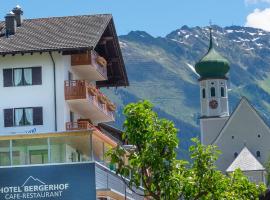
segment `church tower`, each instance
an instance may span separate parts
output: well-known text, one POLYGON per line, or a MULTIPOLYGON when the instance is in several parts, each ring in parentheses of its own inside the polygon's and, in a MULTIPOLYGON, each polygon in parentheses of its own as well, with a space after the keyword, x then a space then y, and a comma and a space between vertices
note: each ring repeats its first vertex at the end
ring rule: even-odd
POLYGON ((196 63, 195 68, 196 72, 200 75, 199 82, 200 88, 201 118, 200 116, 201 136, 201 140, 203 144, 211 144, 218 134, 220 130, 223 126, 227 120, 229 116, 228 93, 227 83, 228 79, 226 76, 230 68, 229 66, 229 62, 217 52, 214 48, 212 37, 212 30, 210 27, 210 42, 208 51, 204 57, 200 61, 196 63))

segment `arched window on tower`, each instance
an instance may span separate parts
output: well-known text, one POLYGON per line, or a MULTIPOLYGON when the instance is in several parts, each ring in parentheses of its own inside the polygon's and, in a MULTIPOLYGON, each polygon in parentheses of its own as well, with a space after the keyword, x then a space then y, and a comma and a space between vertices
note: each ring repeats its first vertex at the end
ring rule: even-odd
POLYGON ((221 97, 225 97, 225 91, 224 87, 221 87, 221 97))
POLYGON ((203 88, 202 91, 202 98, 204 99, 206 96, 205 88, 203 88))
POLYGON ((260 157, 261 156, 260 151, 257 151, 256 154, 257 157, 260 157))
POLYGON ((238 155, 238 153, 236 151, 234 154, 235 159, 238 155))
POLYGON ((215 88, 213 87, 212 86, 210 90, 211 96, 211 97, 215 97, 215 88))

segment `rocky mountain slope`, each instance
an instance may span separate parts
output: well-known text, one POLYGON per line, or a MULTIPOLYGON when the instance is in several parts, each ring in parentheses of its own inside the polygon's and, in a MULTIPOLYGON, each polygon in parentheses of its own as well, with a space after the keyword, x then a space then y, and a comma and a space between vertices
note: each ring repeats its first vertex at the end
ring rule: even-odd
MULTIPOLYGON (((155 108, 159 115, 174 121, 179 130, 179 137, 181 141, 181 149, 180 156, 184 156, 190 144, 190 138, 199 135, 199 123, 198 119, 200 110, 199 99, 199 89, 197 80, 198 76, 194 70, 194 64, 207 52, 209 41, 209 29, 206 27, 193 27, 183 26, 183 27, 170 33, 165 37, 153 37, 145 32, 141 31, 135 31, 131 32, 127 35, 120 36, 120 42, 130 82, 130 87, 106 90, 103 91, 108 94, 112 100, 118 104, 117 119, 116 125, 120 128, 123 121, 122 110, 123 106, 130 102, 134 102, 143 99, 148 99, 155 104, 155 108)), ((213 26, 213 36, 216 49, 225 57, 230 61, 231 69, 229 75, 230 81, 229 90, 230 107, 232 111, 242 96, 246 96, 256 108, 266 121, 270 123, 270 33, 259 29, 235 26, 227 27, 223 28, 218 26, 213 26)))

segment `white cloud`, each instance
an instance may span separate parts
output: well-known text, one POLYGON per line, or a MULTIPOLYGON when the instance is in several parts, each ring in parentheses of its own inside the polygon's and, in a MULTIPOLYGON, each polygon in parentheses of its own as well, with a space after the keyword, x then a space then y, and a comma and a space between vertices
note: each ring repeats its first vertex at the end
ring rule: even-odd
POLYGON ((247 4, 251 4, 262 3, 270 3, 270 0, 245 0, 246 5, 247 4))
MULTIPOLYGON (((268 31, 270 31, 270 8, 267 8, 263 10, 257 9, 256 9, 251 13, 247 16, 246 21, 245 27, 246 26, 250 27, 259 28, 268 31)), ((269 1, 270 3, 270 0, 269 1)))

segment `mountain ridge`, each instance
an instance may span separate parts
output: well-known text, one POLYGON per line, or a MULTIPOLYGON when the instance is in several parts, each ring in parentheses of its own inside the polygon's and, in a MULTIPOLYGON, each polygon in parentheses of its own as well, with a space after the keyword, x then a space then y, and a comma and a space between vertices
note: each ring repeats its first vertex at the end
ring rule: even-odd
MULTIPOLYGON (((104 90, 119 106, 117 113, 118 120, 115 125, 120 128, 124 119, 122 113, 123 106, 130 102, 134 102, 143 99, 147 99, 153 102, 158 113, 162 117, 168 118, 173 120, 180 131, 179 135, 180 141, 180 147, 183 147, 183 152, 179 154, 184 157, 190 143, 190 137, 199 136, 199 128, 200 98, 198 82, 198 76, 195 72, 194 67, 195 63, 207 52, 209 44, 209 27, 194 27, 182 26, 182 27, 169 33, 164 37, 154 37, 144 31, 132 31, 126 35, 119 36, 119 40, 125 62, 130 83, 130 87, 126 88, 120 88, 116 90, 104 90)), ((266 121, 270 124, 270 64, 270 33, 263 30, 254 28, 237 26, 220 27, 213 24, 213 39, 215 47, 220 54, 229 60, 231 69, 229 73, 229 99, 230 111, 232 111, 242 96, 246 96, 266 121)))

